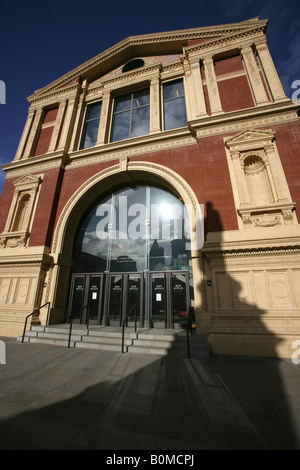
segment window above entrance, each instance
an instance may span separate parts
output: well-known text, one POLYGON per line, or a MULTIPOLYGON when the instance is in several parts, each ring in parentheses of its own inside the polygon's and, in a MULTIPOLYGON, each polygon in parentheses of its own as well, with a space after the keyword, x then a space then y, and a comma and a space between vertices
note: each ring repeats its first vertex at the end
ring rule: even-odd
POLYGON ((148 134, 150 130, 150 90, 148 87, 147 89, 141 90, 124 95, 115 98, 112 129, 111 136, 111 141, 116 141, 148 134))
POLYGON ((160 188, 141 185, 134 188, 126 188, 114 192, 99 203, 94 204, 88 212, 78 229, 74 249, 74 272, 129 272, 160 271, 176 269, 185 270, 190 270, 191 259, 187 237, 188 229, 188 218, 183 204, 176 196, 160 188))
POLYGON ((84 149, 111 142, 118 142, 128 139, 157 134, 163 131, 169 131, 175 129, 187 127, 187 115, 184 82, 183 78, 178 78, 174 80, 162 81, 158 76, 158 72, 155 68, 142 82, 135 84, 135 90, 129 83, 122 87, 123 94, 118 89, 109 87, 101 89, 101 101, 86 104, 86 111, 82 128, 79 150, 84 149))

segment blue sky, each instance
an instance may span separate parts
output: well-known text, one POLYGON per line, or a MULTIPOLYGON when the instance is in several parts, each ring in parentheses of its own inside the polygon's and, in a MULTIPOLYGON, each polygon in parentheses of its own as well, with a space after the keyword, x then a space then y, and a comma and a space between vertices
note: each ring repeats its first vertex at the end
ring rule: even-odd
MULTIPOLYGON (((1 46, 0 79, 6 83, 6 104, 0 104, 0 166, 13 160, 26 120, 28 109, 27 97, 39 89, 108 48, 129 36, 228 23, 246 20, 257 16, 261 19, 269 19, 268 34, 268 45, 286 93, 290 97, 293 91, 291 87, 293 81, 300 79, 300 0, 192 0, 183 2, 178 0, 169 0, 145 2, 138 1, 108 2, 97 0, 43 0, 43 2, 34 0, 6 2, 0 6, 1 17, 0 42, 1 46)), ((0 193, 3 185, 5 174, 0 169, 0 193)))

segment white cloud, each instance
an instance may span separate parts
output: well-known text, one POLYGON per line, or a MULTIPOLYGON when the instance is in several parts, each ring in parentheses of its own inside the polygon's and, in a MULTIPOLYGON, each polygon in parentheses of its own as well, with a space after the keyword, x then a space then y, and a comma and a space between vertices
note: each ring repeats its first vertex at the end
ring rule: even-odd
POLYGON ((297 19, 291 24, 289 34, 290 40, 290 44, 287 51, 286 58, 280 65, 278 68, 278 72, 280 76, 284 89, 289 97, 293 91, 291 87, 292 83, 296 80, 300 80, 300 69, 299 65, 300 49, 300 19, 297 19))

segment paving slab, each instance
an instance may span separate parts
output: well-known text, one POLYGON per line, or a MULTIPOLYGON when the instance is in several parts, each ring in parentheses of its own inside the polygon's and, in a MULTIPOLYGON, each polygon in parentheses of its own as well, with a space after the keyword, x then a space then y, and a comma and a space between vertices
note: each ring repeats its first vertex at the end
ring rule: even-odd
POLYGON ((125 452, 129 450, 174 451, 198 452, 204 450, 300 450, 300 365, 295 365, 288 359, 227 356, 213 356, 206 358, 188 358, 169 355, 165 356, 78 349, 35 343, 20 343, 14 338, 1 338, 6 347, 6 364, 0 364, 0 450, 100 450, 125 452))

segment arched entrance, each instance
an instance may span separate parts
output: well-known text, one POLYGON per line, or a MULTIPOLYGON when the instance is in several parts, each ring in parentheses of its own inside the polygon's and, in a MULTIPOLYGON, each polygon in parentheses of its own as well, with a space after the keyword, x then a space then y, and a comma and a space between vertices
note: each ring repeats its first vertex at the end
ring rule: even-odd
MULTIPOLYGON (((78 227, 73 250, 73 261, 68 314, 69 319, 89 303, 89 322, 108 325, 120 325, 133 305, 137 305, 138 318, 140 326, 174 328, 186 320, 188 307, 194 299, 189 230, 189 217, 181 198, 177 195, 160 187, 142 183, 132 186, 127 186, 116 189, 100 201, 95 201, 84 215, 78 227)), ((87 320, 83 315, 81 322, 87 320)))
POLYGON ((98 323, 118 322, 123 316, 125 309, 134 302, 140 306, 139 315, 140 320, 144 325, 159 324, 170 327, 174 324, 171 311, 174 306, 174 294, 177 289, 177 310, 179 318, 184 318, 186 306, 193 300, 196 309, 201 303, 201 293, 199 288, 194 289, 195 276, 199 287, 201 276, 198 253, 181 249, 186 240, 184 236, 188 226, 184 207, 192 208, 189 217, 190 226, 193 226, 194 210, 198 202, 192 190, 183 179, 170 169, 156 164, 140 162, 127 163, 125 172, 122 161, 119 165, 114 165, 89 179, 74 193, 64 208, 57 223, 52 247, 53 267, 49 275, 47 300, 52 300, 50 323, 65 322, 73 309, 74 291, 78 293, 78 300, 81 288, 75 289, 81 284, 83 298, 102 299, 92 310, 91 317, 98 323), (165 225, 163 237, 159 233, 159 225, 163 219, 157 217, 158 213, 154 210, 157 205, 169 216, 168 207, 172 204, 175 211, 182 211, 175 230, 182 230, 183 238, 174 237, 174 225, 165 225), (156 301, 164 303, 164 307, 155 310, 156 301), (87 248, 97 245, 97 255, 87 248), (127 212, 122 210, 126 201, 127 212), (110 209, 105 212, 105 203, 110 209), (165 235, 168 229, 173 230, 169 234, 165 235), (115 216, 117 225, 112 224, 115 216), (158 237, 154 237, 157 229, 158 237))

